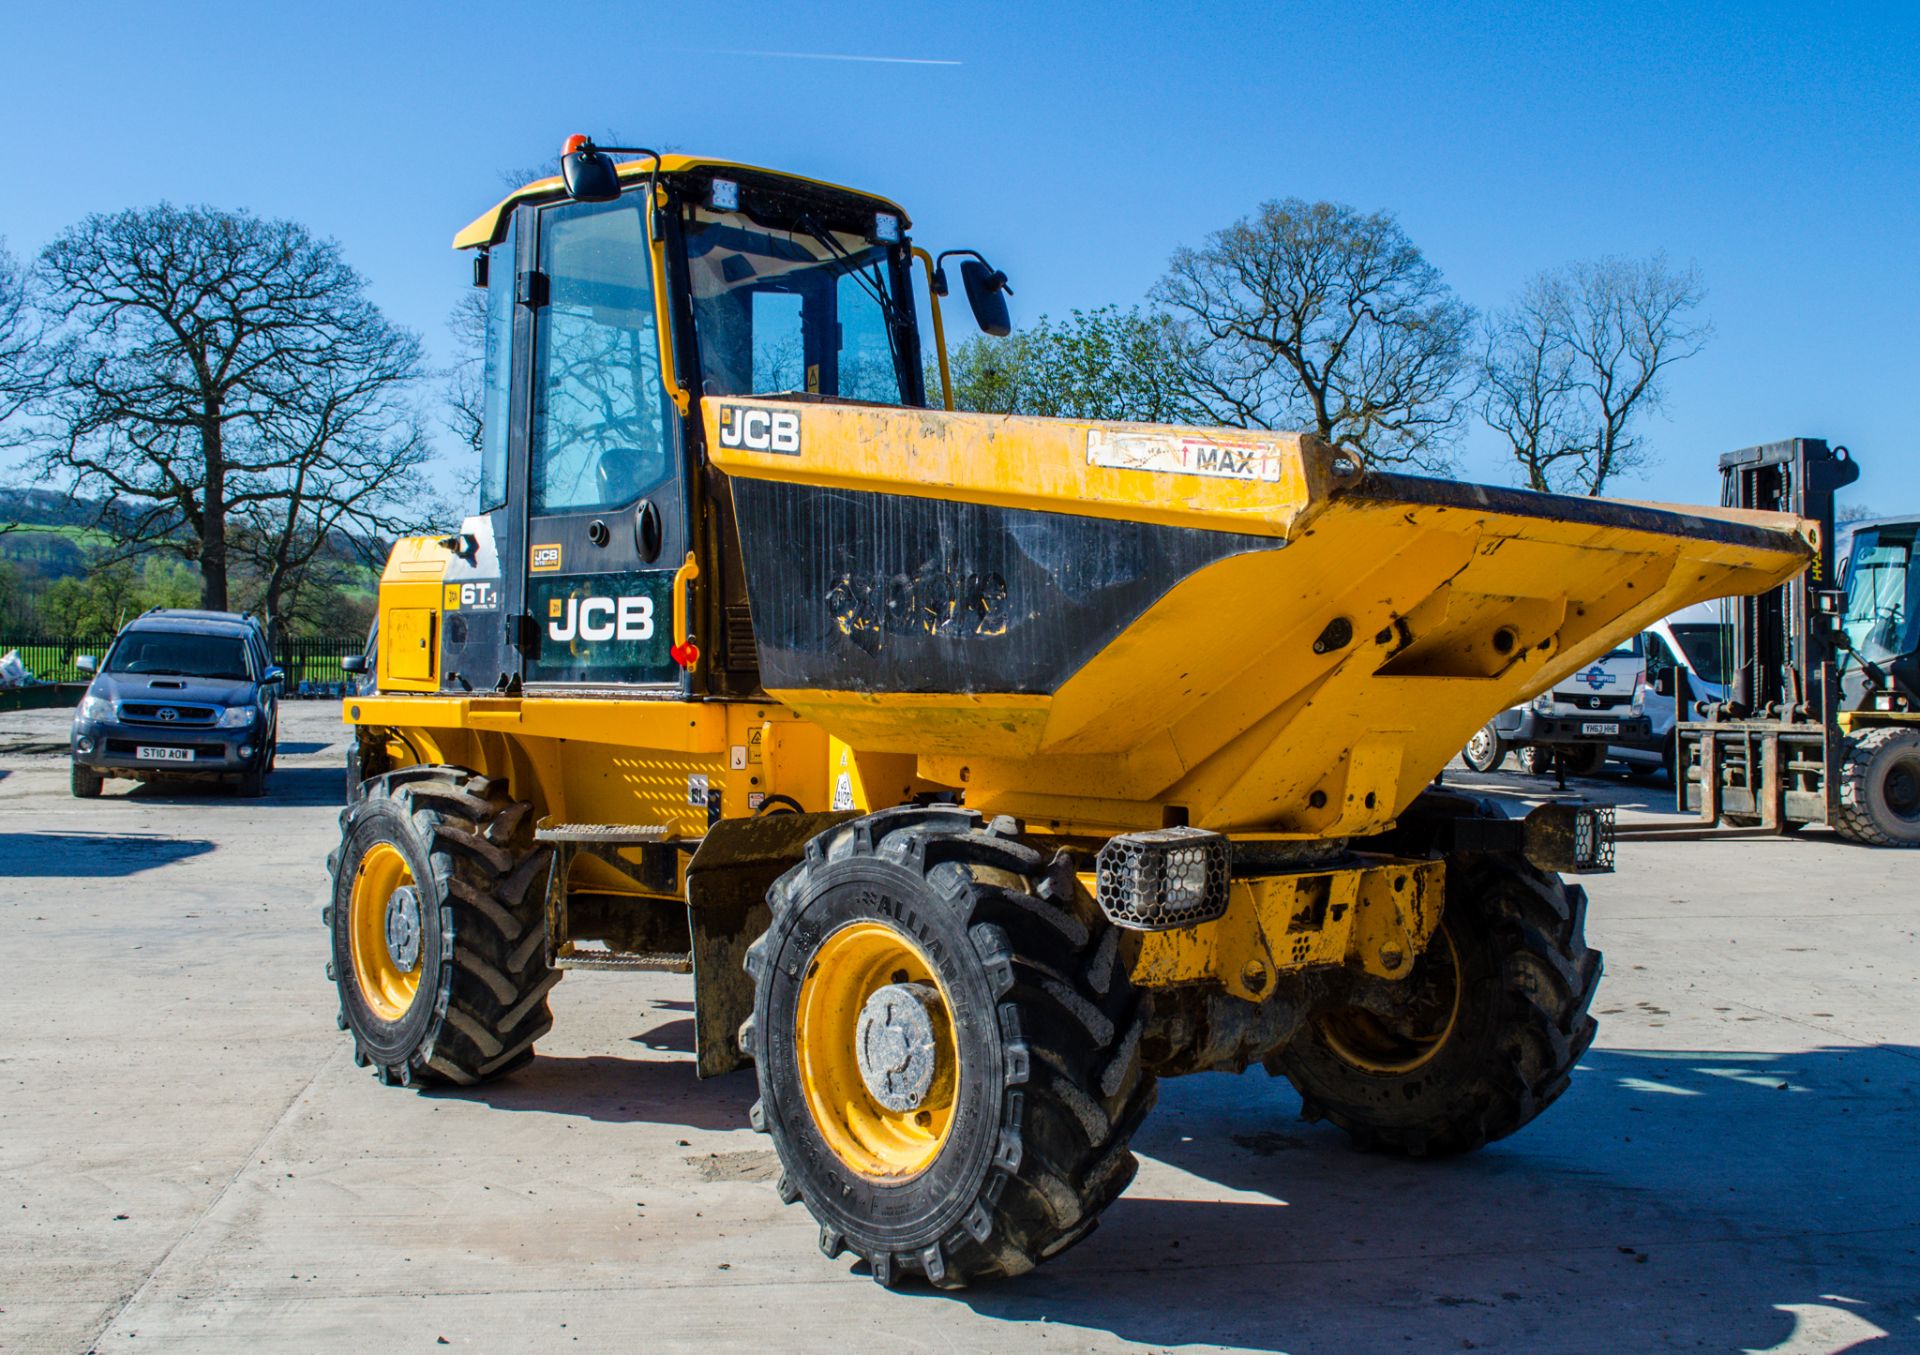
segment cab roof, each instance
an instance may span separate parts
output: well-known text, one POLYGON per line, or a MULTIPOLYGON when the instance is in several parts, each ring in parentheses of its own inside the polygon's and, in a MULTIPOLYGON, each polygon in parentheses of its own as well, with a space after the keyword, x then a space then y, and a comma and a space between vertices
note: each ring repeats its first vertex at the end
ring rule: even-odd
MULTIPOLYGON (((708 157, 668 154, 660 157, 658 168, 660 175, 676 175, 698 170, 730 172, 768 179, 782 179, 872 203, 876 209, 900 215, 903 230, 911 224, 904 210, 895 202, 875 194, 797 174, 708 157)), ((558 174, 532 182, 514 191, 457 233, 452 241, 455 250, 490 246, 501 237, 512 209, 520 203, 556 195, 563 191, 563 181, 558 174)), ((651 156, 616 163, 616 173, 621 180, 643 179, 655 168, 651 156)))

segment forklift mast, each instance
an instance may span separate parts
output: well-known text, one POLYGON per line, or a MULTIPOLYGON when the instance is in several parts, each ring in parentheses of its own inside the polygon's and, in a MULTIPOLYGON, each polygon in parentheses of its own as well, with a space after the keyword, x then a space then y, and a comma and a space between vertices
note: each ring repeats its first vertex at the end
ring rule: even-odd
POLYGON ((1820 677, 1835 658, 1826 631, 1815 615, 1817 591, 1834 588, 1834 521, 1836 492, 1858 479, 1859 469, 1845 447, 1831 447, 1822 439, 1796 438, 1741 449, 1720 457, 1723 507, 1793 514, 1819 523, 1816 554, 1807 572, 1762 595, 1733 599, 1733 673, 1725 715, 1738 720, 1755 716, 1789 720, 1821 717, 1830 698, 1820 677))

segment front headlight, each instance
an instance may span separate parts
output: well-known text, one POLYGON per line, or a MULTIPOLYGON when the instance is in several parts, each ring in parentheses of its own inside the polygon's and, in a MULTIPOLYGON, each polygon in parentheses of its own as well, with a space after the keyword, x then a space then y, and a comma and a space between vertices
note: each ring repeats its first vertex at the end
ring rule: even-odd
POLYGON ((249 727, 254 721, 257 711, 251 706, 235 706, 224 709, 218 727, 231 729, 249 727))
POLYGON ((1641 684, 1635 688, 1631 703, 1631 710, 1634 715, 1644 714, 1649 689, 1647 685, 1641 684))
POLYGON ((113 704, 110 700, 88 693, 79 703, 76 714, 79 720, 98 721, 111 720, 114 716, 113 704))

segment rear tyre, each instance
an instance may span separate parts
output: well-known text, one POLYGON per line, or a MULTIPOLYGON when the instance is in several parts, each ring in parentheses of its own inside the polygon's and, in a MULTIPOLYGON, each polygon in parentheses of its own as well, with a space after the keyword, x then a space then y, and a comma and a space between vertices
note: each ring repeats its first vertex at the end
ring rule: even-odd
POLYGON ((1462 759, 1468 768, 1478 773, 1486 773, 1498 770, 1506 760, 1508 747, 1489 722, 1473 735, 1463 750, 1462 759))
POLYGON ((1871 846, 1920 847, 1920 728, 1886 726, 1867 730, 1848 738, 1843 750, 1840 771, 1840 812, 1833 826, 1846 838, 1871 846))
POLYGON ((1568 775, 1584 777, 1595 776, 1603 770, 1608 760, 1607 747, 1598 744, 1576 745, 1566 753, 1568 775))
POLYGON ((740 1037, 755 1061, 760 1094, 752 1125, 772 1136, 783 1168, 781 1198, 803 1201, 819 1223, 824 1253, 856 1252, 883 1286, 915 1274, 945 1288, 1022 1273, 1084 1238, 1136 1172, 1128 1140, 1154 1100, 1156 1084, 1139 1059, 1146 1006, 1129 981, 1119 934, 1099 914, 1064 855, 1050 860, 1018 838, 1018 825, 951 806, 891 809, 836 827, 809 844, 807 858, 769 891, 772 923, 746 956, 756 987, 753 1015, 740 1037))
POLYGON ((1510 854, 1450 860, 1446 903, 1439 930, 1409 977, 1399 984, 1373 984, 1364 1004, 1333 1006, 1314 1012, 1279 1058, 1279 1068, 1301 1094, 1306 1119, 1325 1118, 1345 1130, 1362 1147, 1419 1156, 1452 1154, 1477 1148, 1522 1128, 1560 1095, 1597 1029, 1588 1012, 1602 968, 1601 955, 1584 944, 1584 892, 1510 854))
POLYGON ((1552 774, 1554 756, 1552 750, 1540 745, 1527 745, 1518 750, 1516 760, 1521 770, 1530 775, 1543 776, 1552 774))
POLYGON ((73 797, 85 799, 98 798, 102 792, 104 776, 76 762, 71 765, 70 787, 73 797))
POLYGON ((373 1065, 383 1082, 471 1084, 512 1071, 532 1059, 534 1042, 552 1026, 547 996, 562 974, 547 967, 545 894, 550 852, 532 842, 531 805, 511 799, 504 784, 455 767, 409 767, 372 779, 342 815, 342 843, 329 859, 335 889, 324 916, 333 941, 330 971, 338 990, 344 1023, 354 1038, 356 1063, 373 1065))

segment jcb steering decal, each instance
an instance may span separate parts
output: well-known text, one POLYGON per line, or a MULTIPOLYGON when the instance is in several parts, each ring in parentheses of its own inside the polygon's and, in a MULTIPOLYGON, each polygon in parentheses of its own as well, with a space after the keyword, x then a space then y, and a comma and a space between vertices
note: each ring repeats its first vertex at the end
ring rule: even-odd
POLYGON ((719 443, 722 448, 755 451, 797 456, 801 453, 800 414, 792 410, 770 410, 722 405, 719 411, 719 443))
POLYGON ((443 611, 492 612, 500 609, 500 597, 497 585, 489 581, 444 584, 443 589, 443 611))
POLYGON ((562 547, 558 544, 537 544, 531 547, 529 568, 531 572, 554 572, 560 569, 562 561, 562 547))

